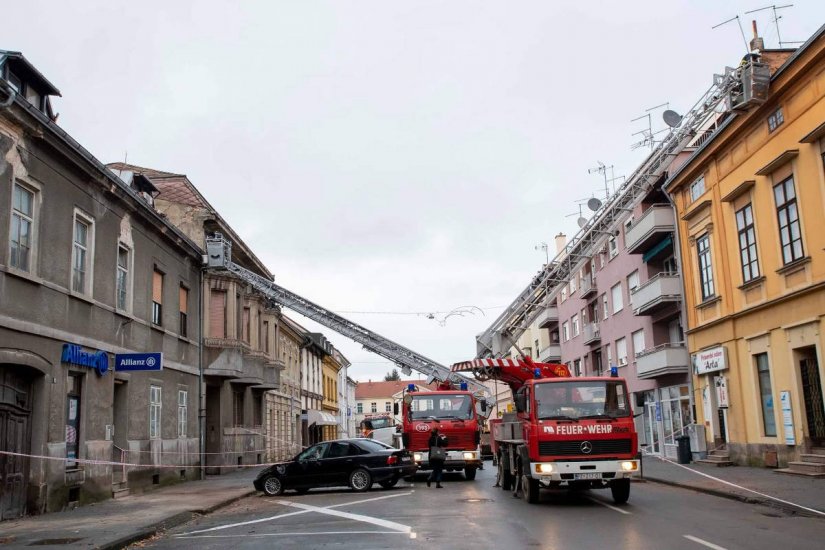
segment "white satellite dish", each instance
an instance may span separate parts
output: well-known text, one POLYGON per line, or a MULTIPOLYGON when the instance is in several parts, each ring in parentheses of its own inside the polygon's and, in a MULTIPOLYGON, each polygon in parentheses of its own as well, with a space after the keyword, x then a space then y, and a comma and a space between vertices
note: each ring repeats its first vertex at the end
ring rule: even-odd
POLYGON ((583 217, 579 217, 577 221, 577 223, 580 228, 584 227, 587 223, 587 219, 583 217))
POLYGON ((664 121, 669 127, 674 128, 679 126, 682 120, 682 116, 676 112, 672 110, 665 110, 662 115, 664 121))
POLYGON ((598 199, 594 197, 592 197, 587 201, 587 205, 590 210, 594 212, 598 211, 601 206, 602 206, 602 202, 598 199))

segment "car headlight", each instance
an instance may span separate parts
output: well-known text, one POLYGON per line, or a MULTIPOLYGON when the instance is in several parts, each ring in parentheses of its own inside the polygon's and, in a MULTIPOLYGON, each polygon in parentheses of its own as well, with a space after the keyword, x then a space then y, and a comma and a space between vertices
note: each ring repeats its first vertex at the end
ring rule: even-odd
POLYGON ((536 468, 537 473, 541 473, 545 474, 552 473, 553 469, 553 465, 551 464, 538 464, 537 463, 536 468))
POLYGON ((423 455, 420 453, 414 453, 414 460, 417 462, 421 462, 423 459, 423 455))
POLYGON ((633 461, 625 461, 620 464, 623 471, 635 471, 638 467, 638 466, 637 462, 633 461))
POLYGON ((471 460, 475 458, 474 455, 474 453, 470 452, 465 452, 463 455, 464 459, 467 460, 471 460))

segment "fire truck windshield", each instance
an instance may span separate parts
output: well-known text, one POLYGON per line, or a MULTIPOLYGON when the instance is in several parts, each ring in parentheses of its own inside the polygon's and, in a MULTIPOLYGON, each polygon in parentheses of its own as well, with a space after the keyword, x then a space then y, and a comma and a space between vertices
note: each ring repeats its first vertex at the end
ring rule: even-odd
POLYGON ((467 420, 471 419, 473 414, 471 396, 464 394, 452 395, 442 394, 437 395, 415 395, 410 406, 410 418, 414 420, 431 418, 444 419, 460 419, 467 420))
POLYGON ((579 381, 575 380, 535 384, 534 395, 536 411, 539 419, 570 419, 574 420, 594 418, 611 418, 626 417, 631 414, 624 383, 620 381, 579 381))

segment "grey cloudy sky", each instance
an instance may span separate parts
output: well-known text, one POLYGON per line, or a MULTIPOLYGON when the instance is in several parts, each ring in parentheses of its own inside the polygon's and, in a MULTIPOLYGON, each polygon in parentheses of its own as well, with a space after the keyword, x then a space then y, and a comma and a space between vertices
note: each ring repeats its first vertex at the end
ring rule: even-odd
MULTIPOLYGON (((770 11, 743 15, 763 3, 699 1, 590 2, 396 1, 54 1, 3 2, 3 25, 0 48, 22 51, 63 93, 55 102, 62 126, 105 163, 127 159, 136 164, 186 174, 289 289, 334 310, 366 312, 446 312, 463 305, 485 308, 485 315, 450 317, 444 325, 423 315, 345 314, 353 320, 445 364, 474 356, 475 338, 524 287, 546 258, 533 247, 559 232, 576 233, 577 201, 601 192, 603 180, 586 172, 600 160, 615 167, 615 175, 630 174, 647 150, 631 150, 632 134, 646 127, 646 122, 629 122, 648 108, 668 101, 677 112, 688 109, 725 65, 735 65, 745 51, 736 22, 715 30, 710 27, 739 14, 749 40, 751 19, 756 18, 769 47, 777 47, 777 36, 770 11)), ((796 0, 779 21, 782 40, 806 40, 825 20, 825 4, 816 0, 796 0)), ((352 377, 378 379, 392 366, 343 337, 322 329, 353 363, 352 377)))

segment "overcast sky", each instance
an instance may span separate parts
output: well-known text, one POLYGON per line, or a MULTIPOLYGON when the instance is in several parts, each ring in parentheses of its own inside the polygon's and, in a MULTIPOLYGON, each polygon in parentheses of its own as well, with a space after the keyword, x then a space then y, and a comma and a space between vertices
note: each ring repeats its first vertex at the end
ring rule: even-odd
MULTIPOLYGON (((745 50, 736 21, 717 29, 711 27, 739 14, 749 41, 751 19, 756 19, 769 48, 778 44, 770 10, 745 16, 761 2, 671 1, 624 2, 362 1, 53 1, 4 2, 0 48, 22 51, 64 94, 54 102, 61 126, 103 162, 121 161, 186 174, 269 267, 281 285, 446 365, 475 356, 475 339, 517 295, 546 260, 539 243, 552 243, 555 233, 575 234, 579 200, 604 193, 601 176, 587 173, 602 160, 617 175, 630 174, 648 150, 630 148, 648 121, 630 122, 662 102, 684 113, 711 84, 713 73, 738 62, 745 50), (460 306, 482 308, 474 315, 443 317, 460 306)), ((794 0, 794 7, 781 11, 781 40, 804 41, 825 21, 825 4, 820 0, 794 0)), ((344 337, 321 329, 353 364, 350 375, 359 380, 380 379, 392 366, 344 337)), ((653 113, 654 130, 661 129, 661 109, 653 113)), ((309 329, 319 327, 295 315, 309 329)))

